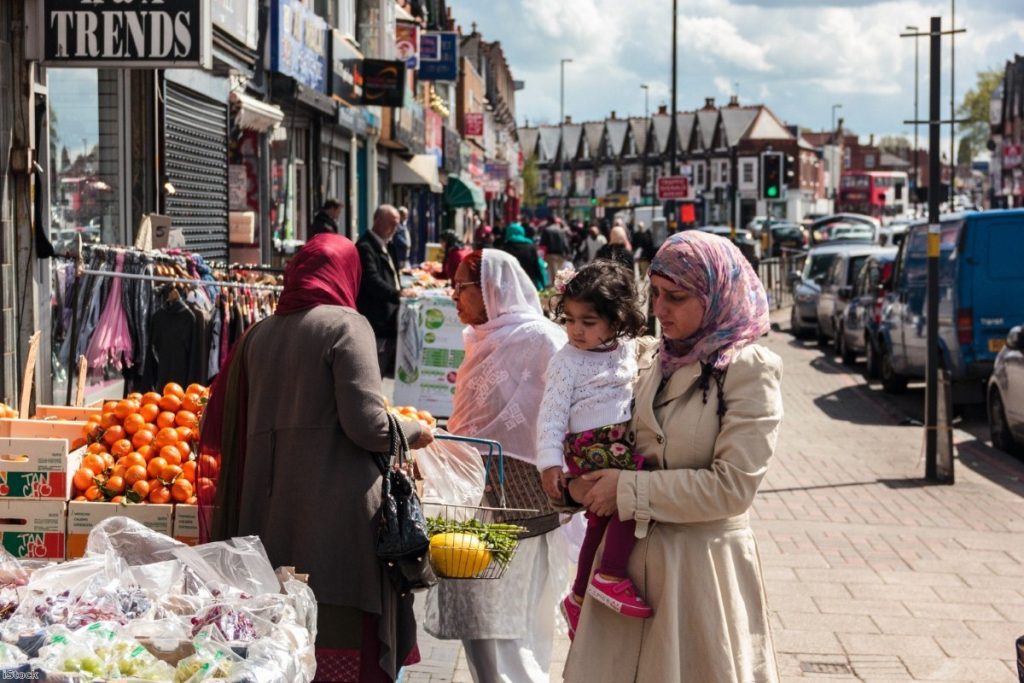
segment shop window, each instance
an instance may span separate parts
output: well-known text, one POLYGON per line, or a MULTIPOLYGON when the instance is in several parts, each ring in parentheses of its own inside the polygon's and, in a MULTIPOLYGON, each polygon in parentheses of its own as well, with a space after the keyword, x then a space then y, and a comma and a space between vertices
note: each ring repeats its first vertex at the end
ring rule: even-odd
POLYGON ((289 251, 297 242, 305 239, 307 226, 310 219, 308 202, 307 171, 305 160, 308 135, 308 130, 280 127, 275 130, 271 143, 271 227, 275 249, 289 251))

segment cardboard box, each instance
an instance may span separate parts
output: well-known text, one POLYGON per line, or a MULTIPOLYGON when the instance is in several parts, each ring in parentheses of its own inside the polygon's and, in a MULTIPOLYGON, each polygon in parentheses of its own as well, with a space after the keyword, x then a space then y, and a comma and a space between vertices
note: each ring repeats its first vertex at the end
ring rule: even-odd
POLYGON ((78 559, 84 555, 89 533, 96 524, 111 517, 122 516, 130 518, 157 532, 170 536, 173 528, 173 504, 132 504, 124 505, 117 503, 72 501, 68 503, 67 520, 66 559, 78 559))
POLYGON ((49 420, 22 419, 13 418, 11 419, 0 419, 0 437, 15 438, 34 438, 63 439, 70 443, 83 436, 82 430, 86 422, 60 419, 49 420))
POLYGON ((93 415, 100 416, 102 412, 101 407, 87 407, 44 405, 37 405, 35 419, 58 420, 66 420, 83 422, 93 415))
POLYGON ((20 558, 63 560, 65 556, 66 535, 65 528, 66 503, 61 500, 0 500, 0 545, 13 556, 20 558))
POLYGON ((177 540, 189 545, 198 545, 200 534, 199 523, 199 511, 197 505, 176 504, 175 508, 173 537, 177 540))
POLYGON ((255 230, 256 222, 255 213, 250 211, 241 212, 232 210, 229 214, 229 242, 233 244, 251 244, 255 242, 255 230))
POLYGON ((59 438, 48 439, 38 438, 0 438, 0 498, 35 498, 65 501, 71 497, 73 473, 79 468, 85 449, 81 448, 69 453, 67 440, 59 438))

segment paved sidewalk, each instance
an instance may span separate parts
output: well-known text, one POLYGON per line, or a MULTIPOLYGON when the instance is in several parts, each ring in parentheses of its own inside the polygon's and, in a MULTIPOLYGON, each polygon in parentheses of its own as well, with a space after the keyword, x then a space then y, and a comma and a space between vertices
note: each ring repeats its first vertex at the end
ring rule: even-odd
MULTIPOLYGON (((1024 464, 991 450, 966 433, 955 432, 958 454, 955 486, 940 486, 923 483, 923 429, 897 425, 898 418, 860 376, 824 356, 817 348, 794 341, 787 333, 773 332, 764 342, 784 359, 785 416, 776 457, 754 505, 753 524, 760 546, 776 648, 783 681, 954 681, 969 683, 1016 681, 1013 641, 1024 632, 1024 464)), ((436 641, 422 633, 423 663, 407 671, 407 682, 470 681, 458 644, 436 641)), ((551 680, 558 682, 568 643, 560 638, 551 680)), ((774 317, 788 321, 788 308, 774 317)))

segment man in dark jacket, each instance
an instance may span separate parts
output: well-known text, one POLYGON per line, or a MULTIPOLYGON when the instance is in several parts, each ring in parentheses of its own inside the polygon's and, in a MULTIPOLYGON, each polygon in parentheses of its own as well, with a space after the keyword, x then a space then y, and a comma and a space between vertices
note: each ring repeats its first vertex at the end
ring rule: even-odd
POLYGON ((392 205, 382 205, 374 212, 372 228, 361 236, 356 244, 362 268, 362 278, 357 300, 357 310, 368 319, 376 337, 378 358, 382 376, 393 378, 397 337, 397 322, 401 290, 398 269, 389 252, 388 244, 394 236, 400 221, 399 213, 392 205))
POLYGON ((308 238, 311 238, 317 234, 328 232, 337 234, 339 232, 338 227, 338 221, 342 212, 342 207, 340 203, 333 199, 327 199, 314 217, 308 231, 308 238))
POLYGON ((639 274, 641 278, 646 277, 648 269, 656 251, 654 247, 653 236, 650 230, 647 229, 644 223, 641 221, 636 224, 632 240, 632 244, 639 269, 639 274))
POLYGON ((548 224, 543 228, 540 238, 540 246, 546 248, 545 261, 548 267, 549 278, 553 281, 554 276, 562 267, 565 260, 570 254, 570 239, 566 230, 559 219, 549 219, 548 224))

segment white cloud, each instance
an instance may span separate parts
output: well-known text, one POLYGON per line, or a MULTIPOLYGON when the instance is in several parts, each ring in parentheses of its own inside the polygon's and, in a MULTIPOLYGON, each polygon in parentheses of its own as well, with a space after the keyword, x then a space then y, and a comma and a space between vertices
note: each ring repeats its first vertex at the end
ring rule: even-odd
POLYGON ((742 37, 734 25, 720 17, 684 17, 683 21, 690 42, 703 61, 716 64, 721 60, 740 68, 758 72, 767 72, 772 68, 766 60, 764 48, 742 37))

